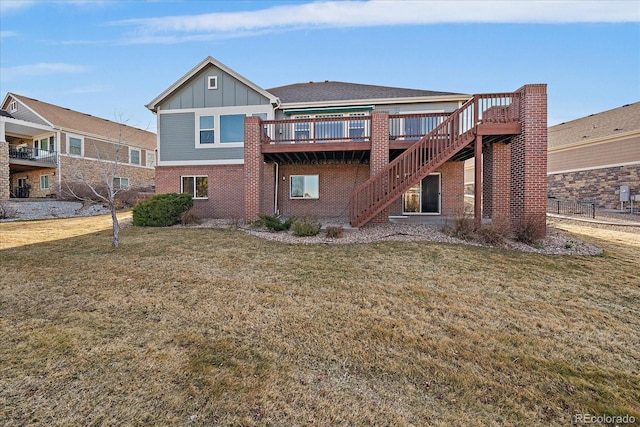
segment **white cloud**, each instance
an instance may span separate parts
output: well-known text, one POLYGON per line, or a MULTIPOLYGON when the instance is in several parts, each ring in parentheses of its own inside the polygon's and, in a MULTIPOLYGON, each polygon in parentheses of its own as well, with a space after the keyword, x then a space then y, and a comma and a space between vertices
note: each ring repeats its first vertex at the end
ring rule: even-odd
POLYGON ((378 0, 374 1, 326 1, 280 6, 253 11, 134 19, 119 21, 111 24, 133 27, 132 42, 153 43, 164 43, 214 38, 237 37, 239 33, 252 35, 257 32, 321 28, 334 28, 408 25, 423 25, 443 23, 569 23, 592 22, 640 22, 640 10, 636 1, 580 1, 576 0, 562 1, 533 0, 529 1, 475 1, 411 0, 401 1, 378 0))
POLYGON ((21 9, 27 8, 35 3, 35 1, 27 0, 2 0, 0 3, 0 13, 3 13, 21 9))
POLYGON ((84 73, 89 70, 87 67, 78 65, 61 63, 36 63, 38 64, 23 65, 11 67, 6 67, 0 68, 0 76, 3 81, 10 81, 20 77, 29 76, 37 76, 53 74, 84 73))
POLYGON ((4 30, 0 31, 0 39, 8 38, 9 37, 14 37, 18 35, 18 33, 13 31, 7 31, 4 30))

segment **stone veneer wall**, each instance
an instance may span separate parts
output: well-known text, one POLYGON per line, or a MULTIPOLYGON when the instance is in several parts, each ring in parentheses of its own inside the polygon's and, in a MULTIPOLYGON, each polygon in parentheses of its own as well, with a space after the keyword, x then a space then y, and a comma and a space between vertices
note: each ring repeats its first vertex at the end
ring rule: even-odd
POLYGON ((11 188, 17 187, 17 180, 20 178, 25 178, 30 187, 29 192, 29 198, 35 198, 53 196, 58 195, 58 183, 56 173, 56 168, 42 168, 33 170, 21 172, 16 172, 11 175, 10 180, 6 180, 10 183, 11 188), (49 175, 49 189, 40 189, 40 177, 43 175, 49 175))
MULTIPOLYGON (((85 176, 89 181, 98 185, 104 182, 104 167, 111 167, 104 162, 82 158, 60 155, 60 170, 62 175, 61 182, 60 194, 64 194, 67 182, 79 181, 75 176, 79 173, 85 176)), ((129 178, 129 182, 130 188, 149 188, 154 186, 155 182, 155 169, 130 165, 122 163, 118 165, 116 177, 129 178)), ((57 187, 57 176, 55 186, 57 187)))
POLYGON ((619 195, 614 193, 623 185, 629 185, 631 195, 640 194, 640 165, 626 165, 614 167, 552 174, 547 176, 548 186, 548 195, 562 200, 575 200, 595 203, 596 207, 607 209, 620 209, 619 195))
POLYGON ((9 163, 9 146, 8 142, 0 141, 0 200, 8 200, 10 196, 10 187, 9 178, 10 174, 9 163))

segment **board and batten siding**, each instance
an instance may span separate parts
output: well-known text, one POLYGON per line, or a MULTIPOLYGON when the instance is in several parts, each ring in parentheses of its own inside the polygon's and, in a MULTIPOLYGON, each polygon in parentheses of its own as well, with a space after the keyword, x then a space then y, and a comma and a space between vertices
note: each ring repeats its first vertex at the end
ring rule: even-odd
POLYGON ((202 108, 214 108, 236 106, 263 105, 267 105, 271 102, 264 96, 232 76, 213 66, 209 66, 203 70, 197 75, 187 84, 165 100, 158 107, 158 111, 168 110, 202 108), (217 76, 217 89, 208 89, 208 78, 212 76, 217 76))
POLYGON ((160 114, 159 162, 202 161, 244 160, 244 147, 219 147, 203 149, 195 149, 195 112, 186 112, 184 113, 168 113, 160 114))
POLYGON ((16 119, 38 124, 43 125, 49 126, 49 123, 45 122, 42 118, 33 112, 21 102, 15 98, 11 97, 9 101, 9 105, 12 100, 16 100, 18 106, 18 110, 14 112, 9 113, 16 119))

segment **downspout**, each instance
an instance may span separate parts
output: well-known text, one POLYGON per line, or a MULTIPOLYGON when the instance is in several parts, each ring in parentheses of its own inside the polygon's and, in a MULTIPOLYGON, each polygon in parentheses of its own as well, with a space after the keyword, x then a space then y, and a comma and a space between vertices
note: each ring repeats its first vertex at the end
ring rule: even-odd
POLYGON ((279 178, 279 163, 275 162, 275 170, 274 201, 274 215, 278 215, 278 198, 279 178))
POLYGON ((62 197, 62 170, 60 160, 60 153, 62 148, 61 133, 60 131, 56 131, 56 138, 58 145, 56 152, 56 156, 58 184, 58 189, 57 193, 59 198, 62 197))

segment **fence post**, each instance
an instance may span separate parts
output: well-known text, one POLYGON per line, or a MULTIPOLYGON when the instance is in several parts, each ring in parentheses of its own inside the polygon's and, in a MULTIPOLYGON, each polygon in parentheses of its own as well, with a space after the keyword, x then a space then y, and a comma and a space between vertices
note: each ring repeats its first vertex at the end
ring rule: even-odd
POLYGON ((595 218, 595 203, 593 203, 591 204, 592 210, 592 218, 596 219, 595 218))
POLYGON ((557 213, 559 216, 560 212, 560 200, 557 200, 557 213))

